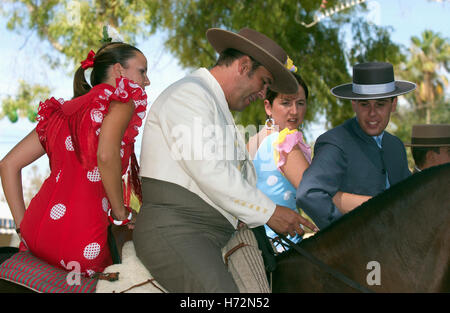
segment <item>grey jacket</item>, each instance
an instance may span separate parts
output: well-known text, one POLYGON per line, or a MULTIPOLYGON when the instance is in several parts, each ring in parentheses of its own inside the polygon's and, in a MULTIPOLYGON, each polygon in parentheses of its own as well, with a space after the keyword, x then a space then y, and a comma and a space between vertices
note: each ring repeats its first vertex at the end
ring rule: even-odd
POLYGON ((341 125, 322 134, 317 140, 314 147, 314 156, 311 166, 304 172, 303 177, 297 191, 297 206, 303 209, 313 220, 319 228, 324 228, 342 216, 332 202, 332 197, 339 191, 363 195, 374 196, 386 190, 386 174, 391 186, 406 178, 411 174, 408 168, 406 153, 403 143, 396 137, 385 131, 382 140, 382 150, 378 147, 374 139, 361 129, 356 118, 351 118, 341 125))

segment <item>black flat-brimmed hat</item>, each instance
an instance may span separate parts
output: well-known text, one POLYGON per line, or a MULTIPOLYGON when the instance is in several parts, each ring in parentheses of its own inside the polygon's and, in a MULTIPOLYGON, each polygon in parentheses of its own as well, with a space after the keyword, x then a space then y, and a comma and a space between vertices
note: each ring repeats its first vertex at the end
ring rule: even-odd
POLYGON ((450 124, 424 124, 422 125, 413 125, 412 129, 411 138, 411 143, 405 143, 405 146, 418 147, 446 147, 450 146, 450 124))
POLYGON ((206 33, 207 39, 213 47, 219 54, 226 49, 231 48, 239 51, 251 57, 263 65, 273 76, 273 82, 269 87, 276 92, 287 94, 293 94, 298 92, 298 82, 286 66, 287 58, 286 52, 276 42, 264 35, 252 29, 244 28, 237 33, 217 28, 210 28, 206 33))
POLYGON ((396 81, 394 78, 394 72, 392 64, 384 62, 370 62, 358 64, 353 67, 353 82, 337 86, 331 89, 331 93, 335 96, 339 98, 355 100, 389 98, 410 92, 416 88, 416 84, 408 81, 396 81))

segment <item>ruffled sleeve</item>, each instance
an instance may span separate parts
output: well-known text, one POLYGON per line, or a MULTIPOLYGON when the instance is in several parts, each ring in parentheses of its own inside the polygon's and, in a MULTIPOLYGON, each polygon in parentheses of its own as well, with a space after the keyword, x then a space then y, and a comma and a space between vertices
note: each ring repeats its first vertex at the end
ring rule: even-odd
MULTIPOLYGON (((135 142, 135 137, 138 135, 139 129, 146 115, 147 101, 147 96, 144 90, 137 84, 131 81, 125 80, 124 85, 128 84, 130 97, 134 100, 135 110, 126 132, 124 134, 123 140, 125 144, 131 144, 135 142)), ((122 86, 119 82, 117 91, 122 86)))
POLYGON ((286 157, 288 153, 292 150, 295 145, 297 145, 303 153, 308 163, 311 163, 311 147, 304 142, 303 136, 302 132, 295 129, 294 130, 290 130, 286 128, 280 132, 277 138, 273 143, 274 149, 274 158, 278 171, 286 162, 286 157))
POLYGON ((49 131, 48 133, 48 128, 50 128, 53 120, 52 117, 56 112, 61 112, 61 107, 64 103, 64 99, 57 100, 53 97, 43 102, 40 102, 36 119, 37 123, 36 127, 36 131, 38 135, 40 141, 45 150, 47 151, 49 138, 48 137, 49 131))
POLYGON ((90 103, 81 110, 76 113, 79 123, 73 123, 71 128, 71 134, 79 134, 82 136, 74 136, 76 148, 79 143, 78 155, 83 165, 88 168, 96 167, 97 155, 98 139, 103 120, 108 112, 111 101, 118 101, 122 103, 126 103, 133 100, 135 105, 135 110, 122 139, 122 145, 121 154, 122 158, 128 160, 130 153, 125 153, 124 146, 134 143, 139 128, 142 124, 142 120, 145 116, 147 101, 147 96, 144 90, 137 84, 123 77, 116 78, 116 88, 106 84, 101 84, 96 86, 92 89, 93 94, 89 101, 90 103))
POLYGON ((125 78, 121 77, 116 79, 116 89, 113 91, 105 88, 94 100, 95 104, 92 108, 90 113, 92 125, 97 136, 99 135, 103 119, 108 112, 109 106, 112 101, 118 101, 124 103, 126 103, 133 99, 135 106, 135 111, 125 132, 123 140, 125 144, 129 144, 134 143, 135 139, 134 139, 138 134, 138 128, 142 125, 142 121, 145 117, 146 113, 147 100, 147 96, 144 90, 137 84, 125 78))

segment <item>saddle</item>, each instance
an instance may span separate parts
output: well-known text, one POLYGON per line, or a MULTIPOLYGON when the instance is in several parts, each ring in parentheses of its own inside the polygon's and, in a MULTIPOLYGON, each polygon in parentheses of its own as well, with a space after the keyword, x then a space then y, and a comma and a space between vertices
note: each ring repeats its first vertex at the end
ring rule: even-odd
POLYGON ((57 268, 35 257, 28 251, 23 251, 15 253, 5 261, 0 264, 0 280, 12 283, 6 287, 4 291, 10 291, 11 287, 19 292, 25 291, 24 288, 17 288, 19 285, 26 288, 28 292, 30 291, 48 293, 92 293, 95 289, 97 279, 86 277, 82 275, 73 275, 69 272, 63 269, 57 268), (72 283, 72 278, 75 278, 74 283, 72 283))
MULTIPOLYGON (((222 250, 222 254, 224 261, 232 275, 241 293, 271 293, 266 274, 272 272, 275 268, 275 254, 273 249, 265 234, 263 226, 252 229, 245 226, 236 232, 222 250)), ((105 269, 103 273, 119 273, 119 281, 111 281, 103 280, 97 282, 96 293, 132 293, 136 292, 143 293, 163 293, 167 292, 152 276, 136 255, 133 242, 128 240, 123 246, 122 253, 122 264, 113 264, 105 269)))
POLYGON ((17 248, 11 256, 0 265, 0 291, 5 292, 15 291, 20 292, 59 293, 120 293, 129 292, 156 293, 167 292, 158 284, 136 256, 132 240, 124 244, 122 251, 122 264, 114 264, 106 268, 103 273, 96 274, 93 278, 79 276, 79 281, 73 285, 70 282, 69 272, 63 269, 57 268, 33 256, 29 251, 17 252, 17 248))
MULTIPOLYGON (((269 293, 270 289, 265 271, 272 272, 275 268, 275 262, 274 251, 265 234, 264 228, 256 229, 257 235, 254 234, 255 229, 249 229, 245 226, 237 231, 222 250, 222 254, 224 261, 232 275, 241 293, 269 293)), ((122 252, 122 264, 113 264, 105 269, 103 273, 119 273, 119 279, 116 281, 111 281, 103 280, 97 282, 96 293, 163 293, 167 292, 152 276, 136 255, 134 245, 132 241, 128 241, 123 245, 122 252)))
MULTIPOLYGON (((83 277, 78 285, 67 285, 67 271, 56 268, 38 259, 26 251, 15 254, 0 265, 0 278, 38 292, 85 292, 108 293, 163 293, 167 292, 152 276, 151 274, 136 256, 134 245, 132 241, 126 241, 123 245, 120 264, 114 264, 106 268, 103 273, 93 278, 83 277)), ((236 282, 240 292, 249 293, 269 293, 270 289, 266 274, 266 269, 274 269, 274 263, 264 266, 262 250, 270 248, 270 243, 255 239, 254 229, 250 230, 245 226, 236 232, 227 244, 222 250, 224 261, 236 282)), ((270 260, 274 255, 270 253, 265 256, 270 260)), ((267 240, 264 233, 263 239, 267 240)))

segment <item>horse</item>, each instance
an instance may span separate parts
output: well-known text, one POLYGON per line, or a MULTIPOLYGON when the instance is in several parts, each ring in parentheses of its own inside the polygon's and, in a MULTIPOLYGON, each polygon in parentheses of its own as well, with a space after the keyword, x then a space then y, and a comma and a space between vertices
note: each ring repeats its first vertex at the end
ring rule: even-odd
MULTIPOLYGON (((300 242, 299 246, 330 267, 373 292, 450 292, 450 196, 449 192, 450 180, 450 164, 440 166, 431 168, 413 175, 363 204, 313 236, 300 242)), ((276 256, 277 266, 272 275, 272 289, 273 293, 294 292, 360 292, 332 276, 315 264, 292 249, 276 256)), ((31 292, 25 288, 0 279, 0 292, 31 292)))
MULTIPOLYGON (((450 292, 450 163, 422 171, 397 184, 366 202, 337 221, 317 233, 313 236, 300 242, 299 246, 321 261, 372 292, 450 292)), ((361 291, 346 284, 332 276, 293 249, 289 249, 276 257, 277 266, 272 275, 273 285, 272 292, 356 292, 361 291)))

